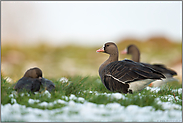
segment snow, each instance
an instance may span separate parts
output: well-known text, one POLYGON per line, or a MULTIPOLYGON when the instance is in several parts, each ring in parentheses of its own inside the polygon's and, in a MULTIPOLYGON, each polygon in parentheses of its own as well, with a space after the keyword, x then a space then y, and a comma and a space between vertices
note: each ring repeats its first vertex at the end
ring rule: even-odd
POLYGON ((13 97, 17 96, 17 92, 16 91, 12 91, 12 92, 9 96, 10 98, 14 98, 13 97))
MULTIPOLYGON (((26 93, 21 93, 22 98, 24 95, 30 96, 30 94, 26 93)), ((38 93, 38 92, 37 91, 37 93, 38 93)), ((16 94, 17 94, 17 93, 16 92, 16 94)))
MULTIPOLYGON (((157 102, 157 104, 161 104, 162 105, 164 109, 171 110, 175 109, 180 110, 181 110, 182 106, 177 104, 174 104, 170 102, 161 102, 160 98, 156 98, 157 102)), ((165 98, 166 98, 166 97, 165 96, 165 98)))
POLYGON ((172 92, 178 92, 178 94, 182 94, 182 88, 177 89, 179 90, 175 89, 173 89, 172 92))
POLYGON ((68 81, 68 79, 64 77, 60 78, 59 81, 63 83, 67 83, 68 81))
MULTIPOLYGON (((65 121, 71 122, 78 121, 82 122, 83 121, 127 121, 125 122, 132 121, 158 121, 162 120, 177 121, 181 121, 182 117, 182 111, 180 110, 174 110, 172 107, 176 106, 176 104, 165 104, 164 108, 169 110, 162 111, 160 110, 155 111, 151 106, 141 107, 134 105, 130 105, 125 108, 125 107, 117 103, 110 103, 106 105, 101 104, 99 105, 85 101, 83 104, 79 103, 75 103, 75 102, 71 100, 71 101, 67 102, 67 106, 60 108, 52 110, 43 110, 34 108, 26 107, 22 105, 17 104, 9 105, 11 104, 1 105, 2 115, 1 114, 2 121, 21 121, 32 122, 36 121, 47 122, 52 122, 65 121), (24 112, 28 112, 24 115, 20 115, 24 112), (59 113, 59 112, 63 112, 64 113, 59 113), (11 117, 8 116, 11 115, 11 117)), ((45 106, 50 106, 51 103, 48 103, 44 102, 39 104, 41 105, 41 104, 45 106)))
POLYGON ((79 96, 78 101, 83 102, 85 101, 85 99, 81 97, 80 98, 79 96))
POLYGON ((85 89, 84 93, 88 92, 91 93, 92 93, 98 96, 100 95, 104 95, 108 97, 111 97, 111 99, 117 98, 115 99, 122 99, 120 98, 125 99, 126 98, 123 94, 119 93, 115 93, 109 94, 105 92, 106 93, 99 93, 96 91, 86 91, 85 89))
POLYGON ((62 104, 66 104, 66 101, 59 99, 53 102, 55 104, 59 103, 62 104))
POLYGON ((149 91, 157 93, 161 90, 160 89, 159 87, 146 87, 146 90, 151 90, 149 91))
POLYGON ((37 102, 37 103, 41 101, 37 100, 30 99, 29 98, 28 103, 33 104, 36 102, 37 102))
POLYGON ((69 98, 70 100, 74 100, 78 98, 74 95, 72 93, 69 98))
MULTIPOLYGON (((160 110, 156 110, 151 106, 140 107, 136 105, 130 105, 126 107, 114 102, 115 103, 109 103, 105 105, 103 104, 97 104, 86 101, 83 97, 77 97, 72 93, 69 97, 65 96, 60 97, 60 99, 55 100, 52 102, 41 102, 40 100, 30 99, 27 102, 31 105, 35 103, 42 107, 51 107, 58 104, 64 104, 65 106, 55 109, 50 110, 46 109, 45 110, 36 108, 28 107, 18 104, 14 98, 15 96, 13 91, 9 96, 13 104, 9 104, 1 105, 1 121, 13 121, 36 122, 83 122, 83 121, 87 122, 91 121, 96 122, 94 121, 111 122, 113 121, 124 122, 136 121, 141 122, 168 122, 166 121, 173 122, 182 122, 182 109, 181 111, 182 106, 171 102, 176 99, 174 99, 173 95, 168 95, 161 97, 156 98, 157 103, 163 105, 164 111, 160 110), (162 98, 168 99, 169 102, 162 102, 161 99, 162 98)), ((128 99, 123 94, 117 93, 108 94, 106 93, 99 93, 96 91, 88 91, 91 93, 98 95, 104 95, 110 98, 123 99, 128 99)), ((41 94, 50 97, 52 95, 47 91, 41 94)), ((158 88, 157 90, 153 88, 148 88, 152 91, 158 92, 158 88)), ((174 97, 179 101, 182 100, 178 97, 174 97)), ((175 90, 176 91, 180 92, 181 89, 175 90)))
POLYGON ((43 102, 37 105, 41 106, 48 107, 55 105, 52 103, 43 102))
POLYGON ((172 95, 168 95, 164 96, 160 96, 160 98, 165 99, 166 99, 170 102, 177 101, 181 101, 181 98, 180 100, 178 96, 173 97, 175 96, 172 95))
POLYGON ((13 83, 13 79, 9 77, 5 77, 4 80, 5 78, 6 82, 11 83, 13 83))
POLYGON ((51 98, 51 95, 48 90, 45 90, 43 94, 41 95, 47 95, 48 98, 51 98))
POLYGON ((18 103, 15 101, 17 100, 12 98, 11 101, 11 103, 18 103))

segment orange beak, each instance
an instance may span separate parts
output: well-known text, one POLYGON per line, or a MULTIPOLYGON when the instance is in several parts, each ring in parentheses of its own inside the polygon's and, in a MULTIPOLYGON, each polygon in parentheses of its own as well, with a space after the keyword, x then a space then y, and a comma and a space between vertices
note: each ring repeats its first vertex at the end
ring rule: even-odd
POLYGON ((99 49, 95 52, 104 52, 104 48, 103 47, 99 49))
POLYGON ((153 85, 153 83, 151 83, 150 82, 149 87, 152 87, 153 85))
POLYGON ((121 54, 127 54, 127 49, 123 49, 125 50, 121 51, 121 54))

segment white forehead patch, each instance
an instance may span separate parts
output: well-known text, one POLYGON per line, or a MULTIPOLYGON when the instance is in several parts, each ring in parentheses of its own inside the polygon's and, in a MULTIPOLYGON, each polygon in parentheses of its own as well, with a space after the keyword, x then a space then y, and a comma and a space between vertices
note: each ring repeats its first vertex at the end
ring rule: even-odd
POLYGON ((103 46, 104 48, 105 46, 105 44, 111 42, 116 43, 113 41, 108 41, 104 43, 103 46))

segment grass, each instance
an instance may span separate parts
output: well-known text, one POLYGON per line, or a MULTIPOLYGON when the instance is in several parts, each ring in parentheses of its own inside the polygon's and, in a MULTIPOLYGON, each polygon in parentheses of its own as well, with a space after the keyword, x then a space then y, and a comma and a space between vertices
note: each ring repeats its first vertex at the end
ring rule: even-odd
MULTIPOLYGON (((1 48, 1 55, 2 61, 1 68, 1 104, 4 105, 9 104, 14 105, 14 98, 17 103, 23 105, 27 107, 35 108, 43 110, 52 110, 66 107, 70 101, 74 101, 82 105, 85 101, 100 105, 98 104, 107 105, 110 103, 117 103, 122 106, 127 107, 131 105, 135 105, 141 107, 152 106, 153 110, 159 110, 164 111, 163 105, 158 103, 158 98, 163 102, 168 102, 182 106, 182 93, 178 93, 178 89, 182 87, 182 82, 176 82, 168 83, 166 86, 162 87, 160 91, 156 92, 151 91, 146 89, 138 93, 130 94, 123 94, 123 98, 114 98, 113 93, 107 90, 102 83, 98 75, 98 69, 101 64, 108 58, 108 54, 102 54, 94 52, 98 49, 101 48, 103 44, 99 46, 95 47, 85 47, 72 45, 64 46, 53 46, 45 44, 40 44, 36 46, 20 46, 13 44, 11 45, 3 45, 1 48), (21 93, 13 97, 9 97, 14 91, 13 87, 16 82, 20 79, 26 70, 30 68, 35 66, 39 67, 43 72, 43 76, 53 81, 56 87, 55 91, 51 93, 51 97, 45 95, 43 88, 38 94, 26 93, 25 91, 23 96, 21 93), (59 81, 61 76, 67 78, 68 82, 64 83, 59 81), (28 103, 29 99, 37 100, 40 102, 28 103), (67 103, 54 103, 52 102, 60 100, 67 102, 67 103), (51 104, 47 106, 40 105, 40 104, 45 102, 51 104), (12 78, 13 82, 9 83, 6 77, 12 78), (76 98, 71 99, 70 97, 74 95, 76 98), (85 100, 78 100, 79 97, 85 100)), ((136 44, 139 48, 141 52, 141 61, 149 63, 163 63, 168 67, 172 67, 181 61, 182 57, 181 52, 182 54, 182 43, 174 43, 169 41, 165 39, 150 39, 144 42, 132 39, 128 39, 120 41, 117 43, 119 51, 123 50, 130 44, 136 44)), ((131 55, 121 55, 120 53, 119 58, 121 60, 125 58, 131 59, 131 55)), ((68 114, 72 116, 73 115, 78 114, 78 111, 69 111, 68 114)), ((66 112, 60 110, 52 115, 62 114, 66 112)), ((25 116, 28 112, 22 110, 21 114, 25 116)), ((104 113, 103 116, 106 117, 110 114, 104 113)), ((37 117, 42 117, 42 114, 38 114, 37 117)), ((12 111, 12 113, 16 113, 16 111, 12 111)))
MULTIPOLYGON (((85 99, 85 101, 91 102, 97 104, 102 104, 106 105, 110 103, 118 103, 121 105, 126 107, 130 105, 136 105, 142 107, 148 106, 152 106, 155 110, 164 110, 162 106, 157 103, 156 98, 160 98, 162 102, 168 102, 168 99, 162 98, 167 95, 171 95, 179 98, 179 100, 173 100, 172 103, 182 105, 182 92, 181 94, 176 91, 172 92, 173 89, 177 89, 182 87, 182 85, 178 83, 175 82, 168 84, 158 92, 153 92, 149 90, 145 89, 139 93, 129 94, 124 94, 125 98, 125 99, 121 98, 121 99, 112 98, 111 96, 112 92, 108 91, 101 82, 99 77, 97 76, 89 76, 87 77, 76 76, 72 77, 68 77, 68 82, 65 83, 61 82, 57 79, 51 79, 54 83, 56 87, 55 91, 51 92, 51 96, 49 99, 48 96, 43 94, 43 91, 38 94, 27 93, 31 96, 28 96, 26 93, 23 97, 20 92, 15 98, 18 104, 24 105, 28 107, 36 108, 45 110, 46 109, 50 110, 60 108, 65 106, 65 104, 62 104, 58 103, 54 105, 45 107, 46 106, 43 106, 37 105, 43 102, 53 102, 59 99, 65 100, 67 102, 71 101, 70 100, 70 99, 64 97, 69 97, 71 94, 76 96, 77 97, 81 97, 85 99), (30 99, 38 100, 41 101, 36 103, 36 102, 32 104, 28 103, 29 98, 30 99), (109 96, 108 96, 103 93, 109 94, 109 96)), ((2 76, 1 77, 1 104, 4 105, 9 103, 12 104, 11 99, 12 98, 8 96, 15 90, 13 90, 13 86, 10 82, 9 84, 6 79, 2 76)), ((82 103, 82 101, 75 100, 73 99, 74 102, 82 103)), ((74 113, 78 113, 76 112, 71 112, 71 114, 74 113)))
MULTIPOLYGON (((1 67, 2 67, 1 71, 4 75, 8 76, 14 80, 14 82, 18 80, 24 73, 28 68, 38 66, 43 72, 43 76, 50 78, 59 78, 60 76, 64 76, 69 77, 77 75, 87 76, 88 75, 97 76, 98 74, 97 70, 102 63, 108 58, 108 54, 96 53, 97 49, 101 48, 103 44, 95 47, 70 45, 66 46, 62 46, 60 45, 56 46, 52 46, 47 44, 39 44, 35 46, 19 46, 12 44, 13 45, 4 45, 1 47, 2 55, 1 67)), ((182 59, 181 50, 182 43, 175 43, 167 41, 163 42, 158 40, 141 42, 142 41, 125 40, 117 43, 119 51, 123 50, 130 44, 136 44, 139 48, 141 52, 141 61, 149 63, 162 63, 171 68, 173 66, 182 59)), ((122 60, 125 58, 131 59, 131 55, 125 55, 119 54, 119 59, 122 60)))

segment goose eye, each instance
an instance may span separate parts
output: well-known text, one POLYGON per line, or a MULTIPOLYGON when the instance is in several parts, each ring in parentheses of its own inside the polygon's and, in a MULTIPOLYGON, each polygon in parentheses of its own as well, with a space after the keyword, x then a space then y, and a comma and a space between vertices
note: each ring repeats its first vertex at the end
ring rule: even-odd
POLYGON ((110 45, 105 45, 108 47, 110 45))

